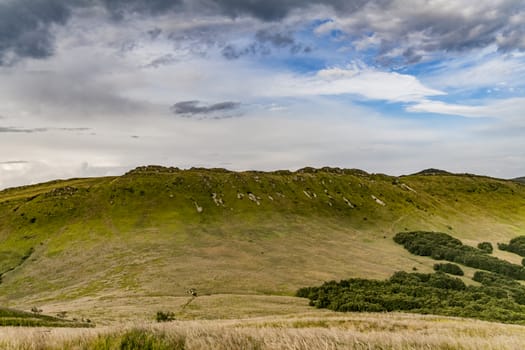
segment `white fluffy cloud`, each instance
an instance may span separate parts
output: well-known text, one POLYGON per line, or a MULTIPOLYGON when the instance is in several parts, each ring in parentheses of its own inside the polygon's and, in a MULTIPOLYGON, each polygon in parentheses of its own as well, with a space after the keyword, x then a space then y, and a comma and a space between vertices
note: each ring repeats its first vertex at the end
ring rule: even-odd
POLYGON ((354 94, 367 99, 380 100, 395 102, 411 102, 418 101, 430 96, 444 95, 444 92, 424 86, 418 79, 410 75, 401 74, 394 72, 385 72, 357 65, 347 68, 329 68, 318 71, 313 77, 286 77, 276 80, 275 87, 268 92, 286 96, 334 95, 354 94))

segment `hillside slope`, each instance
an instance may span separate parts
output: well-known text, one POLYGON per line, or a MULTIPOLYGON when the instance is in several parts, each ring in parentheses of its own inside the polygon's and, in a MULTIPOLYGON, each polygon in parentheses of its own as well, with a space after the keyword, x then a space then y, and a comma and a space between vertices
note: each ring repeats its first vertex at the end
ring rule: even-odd
MULTIPOLYGON (((137 168, 124 176, 60 181, 0 191, 0 304, 19 307, 35 304, 70 302, 84 298, 143 298, 184 296, 188 288, 196 288, 199 294, 264 294, 291 295, 300 287, 317 284, 327 280, 355 277, 386 278, 396 271, 413 269, 430 272, 433 262, 426 258, 413 256, 391 240, 395 233, 406 230, 435 230, 449 233, 469 244, 485 241, 502 242, 525 233, 525 186, 515 182, 475 176, 440 173, 394 177, 355 170, 305 168, 296 172, 231 172, 220 169, 200 169, 182 170, 152 166, 137 168)), ((497 251, 499 255, 519 263, 520 257, 497 251)))

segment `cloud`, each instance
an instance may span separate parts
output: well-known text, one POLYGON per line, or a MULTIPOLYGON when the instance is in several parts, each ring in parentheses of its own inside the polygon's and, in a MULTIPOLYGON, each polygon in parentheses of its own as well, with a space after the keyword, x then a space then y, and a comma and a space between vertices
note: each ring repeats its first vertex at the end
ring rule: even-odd
POLYGON ((0 127, 0 133, 30 133, 45 132, 49 130, 46 128, 25 128, 7 127, 0 127))
POLYGON ((6 161, 0 162, 0 165, 9 165, 26 164, 30 162, 21 160, 16 160, 14 161, 6 161))
MULTIPOLYGON (((101 7, 111 14, 112 19, 120 19, 129 14, 158 15, 181 5, 182 1, 172 0, 96 0, 92 1, 78 0, 5 0, 0 3, 0 65, 10 65, 15 63, 21 58, 29 58, 42 59, 53 55, 55 48, 54 26, 64 26, 78 10, 101 7)), ((98 13, 92 11, 91 15, 98 13)), ((156 35, 153 31, 150 35, 156 35)))
MULTIPOLYGON (((206 0, 201 2, 201 4, 209 8, 214 8, 216 11, 232 17, 238 17, 244 15, 249 15, 265 21, 275 21, 286 17, 291 10, 308 6, 312 3, 311 1, 293 0, 257 0, 253 1, 235 0, 206 0)), ((319 1, 313 1, 313 3, 319 3, 319 1)))
POLYGON ((68 131, 71 132, 85 131, 89 131, 93 129, 85 127, 73 127, 65 128, 67 127, 63 127, 61 128, 51 128, 50 130, 68 131))
POLYGON ((260 94, 271 96, 291 96, 342 95, 356 95, 368 99, 395 102, 416 102, 425 100, 429 96, 445 95, 443 91, 430 88, 421 83, 417 78, 411 75, 382 71, 369 67, 356 64, 343 68, 334 67, 320 70, 314 76, 296 76, 284 75, 280 77, 272 77, 273 81, 272 88, 265 91, 261 89, 260 94))
POLYGON ((331 165, 354 167, 390 173, 410 173, 425 167, 494 174, 498 168, 510 176, 524 174, 523 157, 518 153, 524 146, 523 100, 487 101, 485 96, 504 98, 523 94, 525 83, 523 40, 523 2, 500 0, 459 1, 423 0, 318 1, 196 0, 171 1, 121 0, 0 0, 0 28, 9 22, 14 30, 0 32, 0 101, 0 114, 9 118, 0 122, 0 160, 7 161, 22 159, 29 162, 0 166, 0 187, 62 177, 123 172, 131 167, 152 163, 190 167, 200 164, 211 167, 226 163, 237 169, 265 169, 331 165), (475 116, 470 120, 439 115, 426 118, 406 112, 475 116), (515 93, 485 93, 504 81, 515 93), (471 129, 486 126, 485 135, 474 134, 471 129), (91 164, 88 170, 78 166, 82 161, 91 164), (405 70, 398 69, 401 64, 416 64, 405 70), (505 134, 512 126, 513 138, 505 134), (225 58, 243 57, 247 58, 234 61, 225 58), (502 133, 491 134, 498 126, 502 133))
POLYGON ((474 89, 485 88, 489 89, 498 88, 511 88, 525 85, 525 59, 516 55, 497 55, 492 51, 480 56, 476 55, 468 55, 459 59, 442 63, 439 68, 429 73, 424 73, 424 81, 433 86, 446 89, 474 89))
POLYGON ((135 13, 156 15, 164 13, 180 6, 184 2, 181 0, 101 0, 102 3, 114 17, 114 18, 119 19, 123 18, 127 14, 133 14, 135 13))
POLYGON ((311 47, 296 41, 292 32, 286 31, 285 32, 274 29, 260 29, 255 33, 254 42, 240 49, 230 43, 222 49, 222 55, 229 60, 236 59, 248 55, 260 55, 264 56, 272 54, 272 48, 280 50, 289 49, 289 53, 293 55, 303 53, 309 53, 312 51, 311 47))
POLYGON ((148 64, 144 65, 144 68, 158 68, 162 66, 170 65, 178 62, 180 60, 172 54, 167 54, 160 57, 154 59, 150 62, 148 64))
POLYGON ((476 118, 485 117, 489 117, 490 113, 485 107, 479 106, 460 105, 458 104, 447 103, 440 101, 434 101, 426 100, 407 107, 406 110, 410 112, 417 112, 442 114, 476 118))
POLYGON ((53 54, 53 35, 51 29, 53 25, 61 25, 65 24, 71 15, 71 11, 67 1, 55 0, 13 0, 0 2, 0 65, 8 65, 14 63, 18 57, 45 58, 53 54))
POLYGON ((268 30, 259 30, 255 36, 256 40, 262 43, 269 43, 276 47, 281 48, 287 47, 295 45, 295 40, 291 33, 275 32, 268 30))
POLYGON ((13 109, 6 109, 1 113, 14 116, 19 115, 21 106, 27 115, 48 119, 71 121, 79 119, 83 125, 86 119, 97 119, 119 115, 123 118, 129 118, 146 114, 156 107, 138 98, 131 98, 123 95, 122 91, 129 86, 133 87, 131 79, 131 73, 125 75, 121 73, 130 67, 113 55, 100 54, 95 62, 89 54, 97 51, 98 47, 87 47, 60 52, 51 60, 43 62, 31 62, 26 65, 26 69, 13 70, 17 73, 1 76, 4 84, 0 85, 0 96, 19 106, 13 109))
POLYGON ((29 128, 9 127, 0 127, 0 133, 28 133, 26 134, 35 133, 39 133, 51 131, 57 131, 74 132, 87 131, 91 130, 91 128, 81 127, 70 127, 48 128, 29 128))
POLYGON ((171 111, 176 114, 182 115, 188 117, 202 115, 206 115, 213 114, 218 112, 222 113, 236 110, 240 107, 240 103, 228 101, 209 105, 204 105, 199 101, 193 100, 195 101, 185 101, 179 102, 175 104, 171 107, 171 111))
POLYGON ((504 121, 507 125, 520 126, 525 126, 525 120, 523 120, 523 110, 525 110, 525 97, 518 97, 516 98, 510 98, 485 101, 479 101, 474 105, 469 105, 449 103, 438 101, 432 101, 426 100, 407 107, 407 111, 412 112, 419 112, 452 115, 475 118, 492 118, 504 121))
MULTIPOLYGON (((118 21, 128 17, 169 16, 180 21, 207 16, 226 16, 232 18, 252 17, 262 21, 276 23, 299 11, 302 17, 311 21, 318 20, 325 16, 330 19, 317 27, 316 32, 321 35, 329 34, 336 30, 344 32, 350 44, 356 43, 356 48, 370 45, 376 52, 378 62, 388 63, 399 60, 405 63, 415 63, 435 53, 458 52, 495 45, 502 51, 525 50, 525 9, 522 2, 513 0, 482 0, 478 1, 462 0, 451 2, 416 0, 355 0, 351 1, 337 0, 257 0, 251 1, 235 0, 63 0, 4 0, 0 5, 0 65, 10 65, 22 58, 47 58, 55 53, 55 28, 66 24, 80 12, 87 11, 84 16, 108 16, 118 21), (366 40, 374 36, 374 41, 366 40)), ((261 32, 256 35, 259 43, 265 43, 275 47, 293 47, 293 39, 285 34, 261 32)), ((159 29, 149 31, 150 38, 154 39, 160 35, 159 29)), ((225 56, 234 57, 231 48, 225 50, 225 56)))
POLYGON ((522 2, 507 0, 494 1, 484 0, 474 2, 466 0, 450 2, 416 0, 400 1, 370 1, 356 12, 338 14, 331 20, 320 25, 316 30, 319 35, 329 34, 335 30, 343 31, 352 41, 356 41, 359 49, 372 49, 376 51, 377 61, 389 64, 397 60, 414 63, 426 58, 431 59, 434 54, 466 51, 496 45, 502 51, 525 50, 525 41, 521 39, 525 34, 525 8, 522 2))
MULTIPOLYGON (((246 15, 269 21, 284 17, 291 9, 308 5, 297 0, 280 1, 274 0, 267 1, 205 0, 195 1, 185 0, 95 0, 91 1, 79 0, 5 0, 0 3, 0 65, 10 65, 17 62, 21 58, 33 58, 40 59, 50 57, 55 52, 55 44, 54 27, 63 26, 80 11, 98 8, 105 10, 114 20, 121 20, 127 16, 157 16, 169 14, 186 14, 184 18, 197 17, 203 14, 212 15, 223 15, 235 17, 246 15)), ((153 30, 149 32, 150 38, 155 38, 161 33, 157 30, 153 30)), ((105 12, 90 11, 86 15, 93 16, 99 16, 105 12)))

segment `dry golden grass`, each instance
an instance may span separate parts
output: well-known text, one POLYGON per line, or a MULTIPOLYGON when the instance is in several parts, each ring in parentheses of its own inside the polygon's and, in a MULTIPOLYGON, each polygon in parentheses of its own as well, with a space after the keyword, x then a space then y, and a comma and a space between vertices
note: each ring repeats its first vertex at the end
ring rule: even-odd
POLYGON ((314 313, 321 316, 332 311, 316 309, 308 306, 308 299, 282 296, 224 294, 220 295, 199 296, 186 305, 191 298, 187 296, 181 297, 159 296, 155 297, 145 296, 137 296, 129 298, 123 297, 84 298, 72 301, 44 305, 44 311, 52 315, 62 311, 67 311, 68 317, 77 319, 88 318, 99 326, 110 326, 133 322, 150 322, 154 320, 157 311, 166 311, 173 312, 178 320, 203 320, 226 319, 240 319, 269 316, 280 316, 293 314, 314 313))
POLYGON ((95 329, 22 329, 12 328, 0 329, 0 349, 88 349, 101 344, 101 340, 118 338, 130 330, 139 329, 152 334, 163 334, 165 339, 177 341, 185 349, 382 349, 446 349, 485 350, 523 349, 525 345, 525 328, 520 326, 504 325, 472 320, 403 314, 370 314, 318 315, 305 314, 297 316, 281 316, 233 320, 197 321, 178 321, 165 324, 131 324, 95 329))

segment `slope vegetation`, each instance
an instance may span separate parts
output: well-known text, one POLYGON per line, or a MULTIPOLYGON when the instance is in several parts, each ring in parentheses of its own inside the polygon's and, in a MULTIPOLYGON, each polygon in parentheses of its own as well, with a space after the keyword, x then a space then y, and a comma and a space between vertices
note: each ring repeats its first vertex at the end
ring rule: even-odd
MULTIPOLYGON (((432 272, 433 263, 430 259, 412 255, 392 240, 396 232, 421 230, 446 232, 473 246, 484 240, 495 245, 525 233, 525 186, 516 182, 469 175, 456 175, 443 172, 429 172, 401 177, 365 173, 359 170, 306 168, 295 172, 232 172, 221 169, 194 169, 186 170, 151 166, 138 168, 122 176, 60 181, 0 191, 0 304, 27 309, 33 305, 64 305, 86 300, 121 300, 142 302, 146 298, 184 297, 190 288, 196 289, 199 296, 229 295, 293 295, 298 288, 336 279, 362 277, 385 279, 397 271, 415 268, 424 273, 432 272)), ((522 258, 498 250, 495 255, 519 264, 522 258)), ((472 277, 474 271, 465 269, 466 276, 472 277)))

